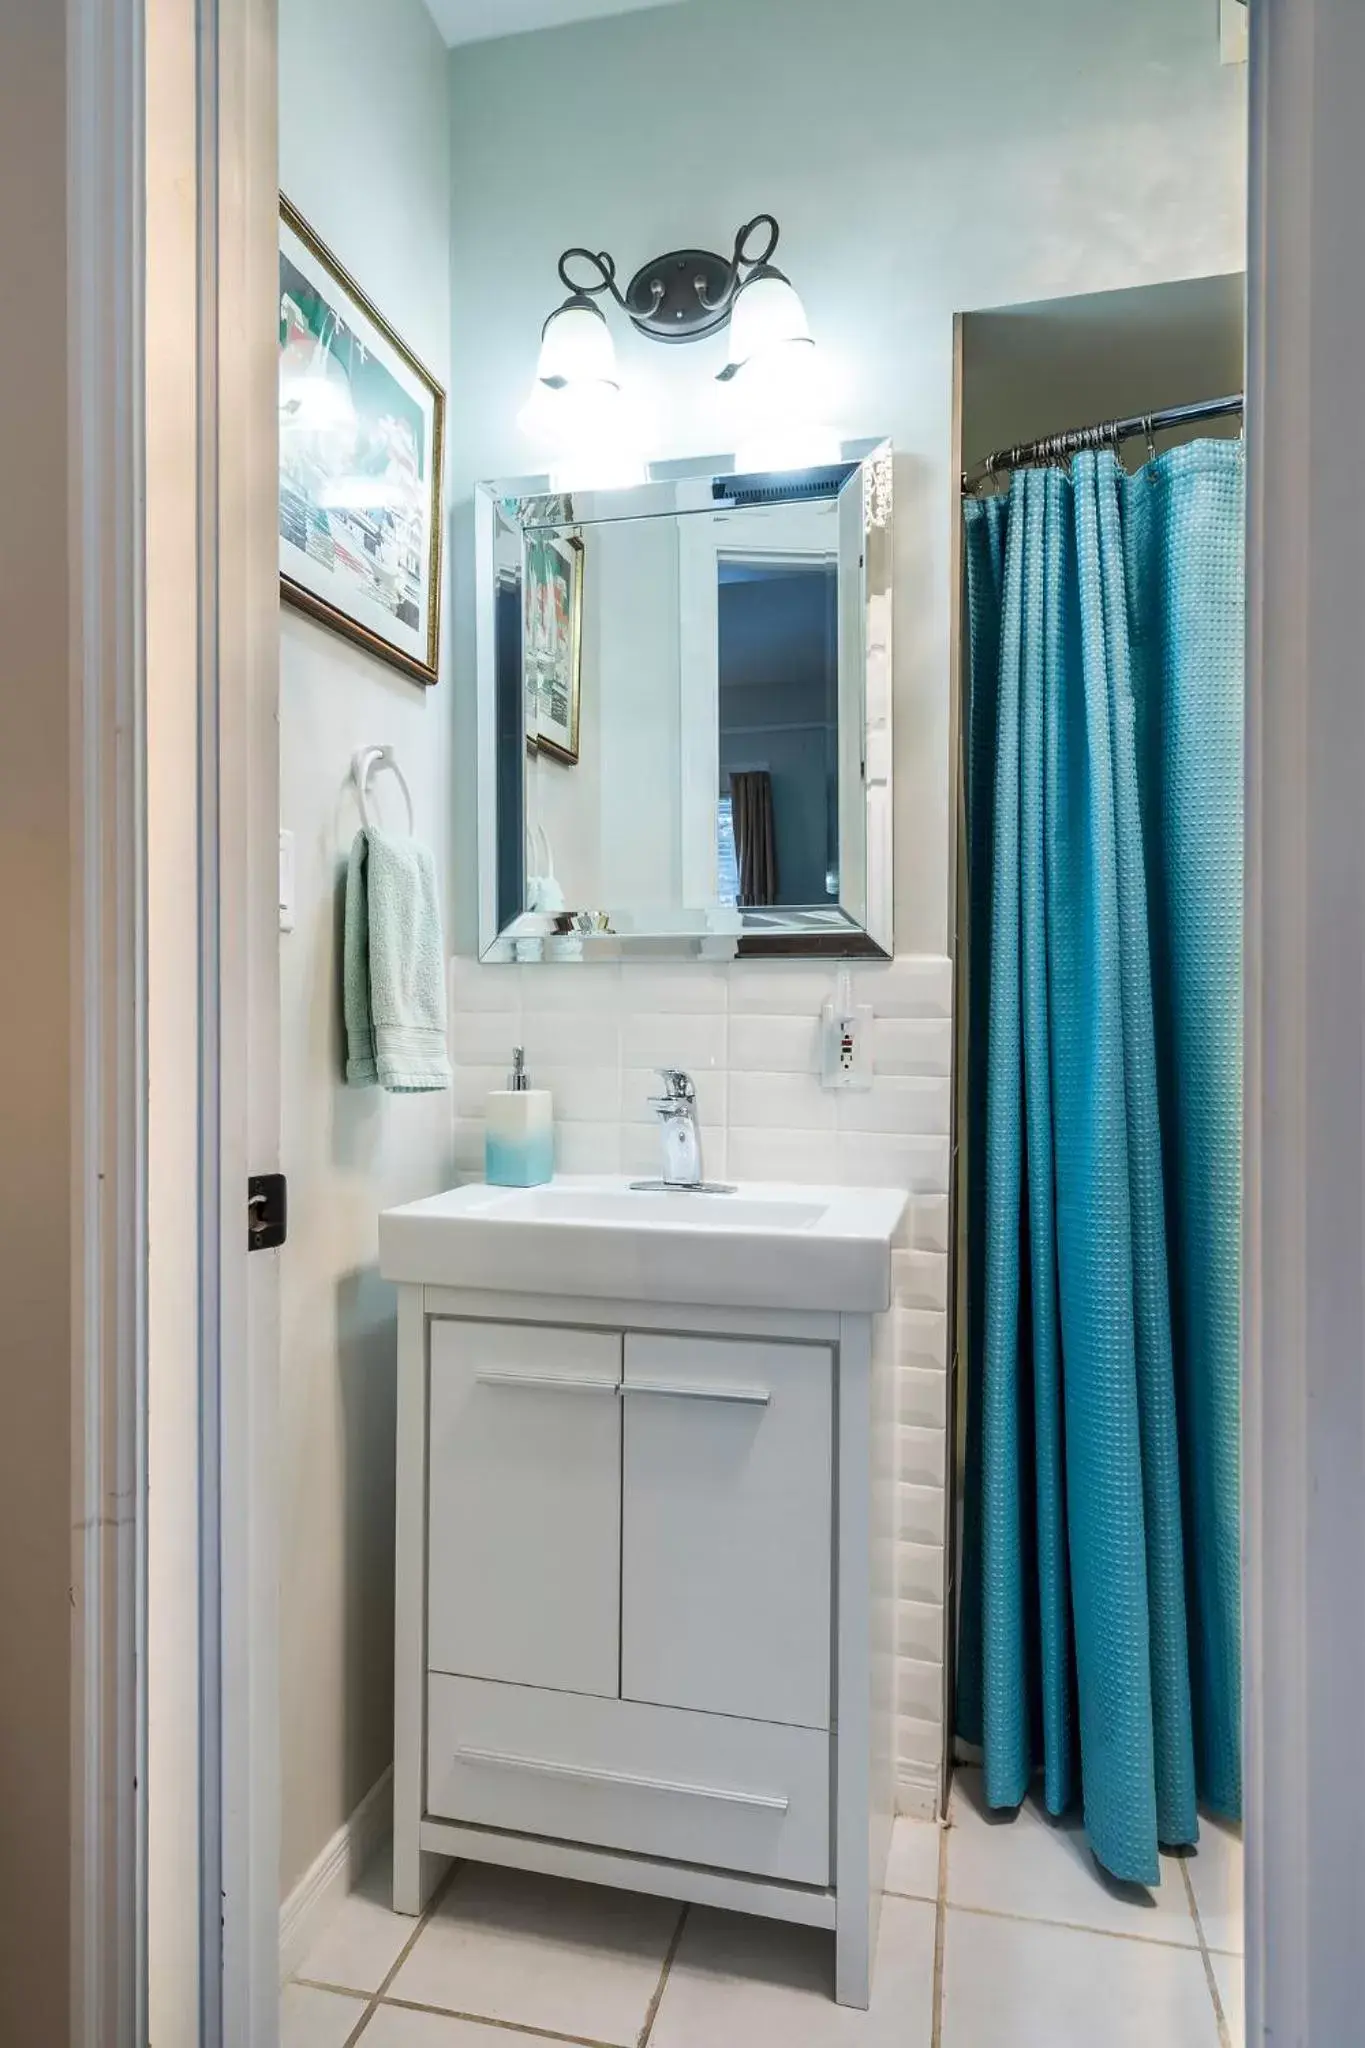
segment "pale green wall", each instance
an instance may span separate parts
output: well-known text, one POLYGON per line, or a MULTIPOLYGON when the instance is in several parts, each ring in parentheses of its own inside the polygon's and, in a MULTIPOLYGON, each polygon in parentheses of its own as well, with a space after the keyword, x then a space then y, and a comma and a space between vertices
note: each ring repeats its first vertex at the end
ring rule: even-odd
MULTIPOLYGON (((393 744, 413 792, 418 830, 433 845, 442 877, 449 873, 451 717, 450 668, 430 691, 286 606, 281 613, 281 824, 296 835, 297 928, 281 938, 282 1161, 290 1181, 290 1243, 282 1270, 281 1421, 282 1883, 287 1894, 391 1760, 395 1292, 377 1276, 378 1211, 446 1186, 452 1177, 450 1095, 395 1098, 343 1086, 339 1029, 337 879, 358 818, 348 787, 351 754, 363 744, 393 744)), ((280 185, 441 383, 448 381, 450 192, 444 46, 421 0, 280 0, 280 185)))

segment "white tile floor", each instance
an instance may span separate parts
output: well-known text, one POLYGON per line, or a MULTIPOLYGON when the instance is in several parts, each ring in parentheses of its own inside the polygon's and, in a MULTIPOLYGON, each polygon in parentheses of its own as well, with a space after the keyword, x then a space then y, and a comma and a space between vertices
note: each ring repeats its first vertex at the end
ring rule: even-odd
POLYGON ((1155 2048, 1241 2048, 1241 1850, 1236 1832, 1207 1822, 1197 1853, 1163 1859, 1163 1882, 1154 1894, 1104 1880, 1075 1825, 1054 1826, 1032 1807, 1010 1822, 986 1818, 974 1772, 960 1773, 947 1830, 905 1820, 897 1823, 871 2010, 864 2014, 832 2004, 833 1938, 809 1930, 470 1864, 457 1866, 428 1916, 416 1923, 388 1911, 386 1856, 322 1931, 283 1996, 283 2048, 532 2048, 532 2042, 578 2043, 580 2048, 1155 2048))

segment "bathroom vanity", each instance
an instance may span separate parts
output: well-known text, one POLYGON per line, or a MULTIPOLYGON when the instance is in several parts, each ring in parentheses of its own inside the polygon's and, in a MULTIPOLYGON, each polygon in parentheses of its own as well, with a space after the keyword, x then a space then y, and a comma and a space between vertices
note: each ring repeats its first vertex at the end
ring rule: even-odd
POLYGON ((464 1856, 834 1929, 838 2000, 865 2007, 893 1809, 894 1518, 890 1250, 907 1199, 900 1191, 757 1186, 720 1194, 643 1194, 616 1180, 562 1179, 535 1191, 466 1187, 385 1213, 379 1230, 382 1271, 399 1285, 394 1832, 394 1907, 419 1913, 449 1857, 464 1856))

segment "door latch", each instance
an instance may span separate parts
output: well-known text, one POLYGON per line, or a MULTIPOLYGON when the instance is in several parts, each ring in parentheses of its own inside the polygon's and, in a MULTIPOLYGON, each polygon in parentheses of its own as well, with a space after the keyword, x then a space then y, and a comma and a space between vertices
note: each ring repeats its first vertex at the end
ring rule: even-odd
POLYGON ((287 1182, 283 1173, 250 1176, 248 1183, 248 1251, 277 1248, 285 1243, 287 1232, 287 1182))

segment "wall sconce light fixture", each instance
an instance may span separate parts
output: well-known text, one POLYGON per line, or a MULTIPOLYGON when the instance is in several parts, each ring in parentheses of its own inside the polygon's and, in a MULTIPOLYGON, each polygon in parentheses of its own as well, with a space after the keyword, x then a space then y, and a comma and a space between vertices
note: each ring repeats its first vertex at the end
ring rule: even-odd
MULTIPOLYGON (((760 213, 739 229, 729 258, 698 249, 673 250, 642 265, 622 292, 611 253, 571 247, 559 259, 558 274, 569 296, 545 321, 533 394, 520 419, 525 431, 559 445, 562 475, 572 469, 575 485, 642 480, 645 466, 637 448, 631 448, 613 337, 598 300, 609 295, 643 337, 673 345, 699 341, 729 325, 728 357, 716 380, 733 386, 742 431, 756 430, 763 446, 797 446, 790 429, 800 428, 797 461, 827 459, 824 452, 809 457, 810 429, 820 412, 821 380, 814 342, 800 297, 785 274, 772 263, 781 231, 775 216, 760 213)), ((830 437, 820 434, 822 452, 830 437)))

